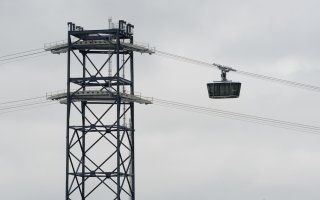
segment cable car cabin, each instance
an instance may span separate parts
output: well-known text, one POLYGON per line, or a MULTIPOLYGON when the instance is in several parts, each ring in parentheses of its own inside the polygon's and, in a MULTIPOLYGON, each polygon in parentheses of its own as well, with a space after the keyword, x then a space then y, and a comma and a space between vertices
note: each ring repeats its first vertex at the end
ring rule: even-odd
POLYGON ((241 84, 240 82, 222 81, 216 81, 218 82, 208 83, 207 85, 209 97, 214 99, 233 98, 238 98, 240 94, 241 84))

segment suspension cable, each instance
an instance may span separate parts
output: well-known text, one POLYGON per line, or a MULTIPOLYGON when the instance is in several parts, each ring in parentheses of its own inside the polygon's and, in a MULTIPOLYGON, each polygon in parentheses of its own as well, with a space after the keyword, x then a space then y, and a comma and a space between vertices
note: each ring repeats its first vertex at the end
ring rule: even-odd
POLYGON ((270 81, 289 86, 295 87, 312 91, 316 92, 320 92, 320 87, 308 84, 301 83, 273 77, 254 73, 238 70, 229 66, 219 64, 215 63, 209 63, 202 61, 197 60, 186 57, 181 56, 170 53, 165 52, 163 51, 155 50, 155 54, 157 55, 166 57, 170 58, 189 63, 202 66, 219 69, 219 70, 224 69, 226 69, 232 72, 251 77, 259 79, 264 80, 270 81))
POLYGON ((216 116, 226 118, 242 121, 265 125, 292 130, 303 132, 315 133, 320 135, 320 127, 316 126, 308 125, 300 123, 286 121, 263 117, 228 111, 216 109, 205 107, 198 106, 177 102, 153 98, 153 103, 156 105, 167 107, 175 109, 193 112, 212 116, 216 116))
MULTIPOLYGON (((237 120, 242 121, 274 127, 297 131, 302 132, 318 134, 320 135, 320 127, 306 124, 275 119, 252 115, 234 112, 211 108, 183 103, 156 98, 152 98, 153 100, 153 104, 155 105, 181 110, 202 114, 219 117, 237 120)), ((22 108, 23 110, 27 110, 29 108, 40 105, 44 105, 52 103, 52 102, 45 101, 41 100, 46 96, 39 96, 17 100, 8 101, 0 103, 0 114, 3 113, 14 110, 22 108), (3 111, 8 111, 6 112, 1 112, 3 111)))

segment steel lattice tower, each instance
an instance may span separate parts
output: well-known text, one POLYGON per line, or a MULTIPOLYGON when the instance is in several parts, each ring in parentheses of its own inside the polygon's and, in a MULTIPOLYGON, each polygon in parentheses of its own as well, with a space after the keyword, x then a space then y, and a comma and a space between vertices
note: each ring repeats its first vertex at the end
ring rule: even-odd
POLYGON ((49 98, 67 104, 66 163, 66 200, 89 199, 135 199, 134 131, 134 102, 148 104, 152 102, 134 94, 134 50, 143 53, 153 53, 150 49, 133 43, 133 26, 120 19, 118 27, 100 30, 86 30, 72 23, 68 23, 68 42, 64 44, 56 44, 46 49, 56 53, 67 53, 67 92, 52 94, 49 98), (109 73, 112 62, 113 74, 109 73))

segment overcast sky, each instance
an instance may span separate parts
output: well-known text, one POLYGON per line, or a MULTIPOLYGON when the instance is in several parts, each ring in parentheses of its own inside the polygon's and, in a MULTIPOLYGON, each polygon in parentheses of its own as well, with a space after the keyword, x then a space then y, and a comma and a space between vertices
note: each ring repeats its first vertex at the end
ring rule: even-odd
MULTIPOLYGON (((245 0, 241 1, 193 0, 124 1, 92 0, 47 1, 41 0, 0 0, 0 55, 42 47, 46 43, 66 39, 67 21, 72 21, 88 29, 107 29, 108 18, 123 19, 135 25, 135 41, 146 42, 161 50, 209 62, 216 62, 230 65, 242 70, 320 86, 320 11, 320 2, 315 0, 292 1, 286 0, 245 0)), ((136 200, 198 200, 316 200, 320 199, 320 136, 232 120, 208 116, 151 105, 147 106, 136 105, 136 200)), ((240 99, 224 100, 212 100, 207 97, 206 83, 219 79, 219 71, 161 57, 136 54, 135 59, 136 90, 144 95, 203 106, 320 126, 319 117, 319 93, 312 92, 233 74, 228 75, 230 79, 243 82, 240 99)), ((0 115, 1 136, 0 143, 0 199, 13 200, 55 200, 64 198, 65 152, 65 105, 55 105, 26 111, 0 115)), ((0 102, 43 95, 47 92, 66 88, 66 55, 48 55, 37 58, 1 65, 0 102)))

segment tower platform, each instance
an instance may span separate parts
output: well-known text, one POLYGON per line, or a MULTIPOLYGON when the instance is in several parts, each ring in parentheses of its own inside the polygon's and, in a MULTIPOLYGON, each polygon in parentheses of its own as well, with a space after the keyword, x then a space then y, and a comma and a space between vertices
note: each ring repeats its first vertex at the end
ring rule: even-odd
MULTIPOLYGON (((77 49, 97 49, 95 50, 104 49, 113 49, 117 45, 115 40, 111 39, 109 40, 82 40, 76 41, 72 43, 72 46, 77 49)), ((132 44, 125 42, 120 41, 120 47, 124 50, 137 52, 142 53, 146 53, 151 54, 155 53, 155 48, 153 47, 149 47, 149 45, 145 44, 140 44, 136 43, 132 44)), ((45 45, 45 48, 44 46, 45 51, 51 51, 51 53, 55 54, 66 53, 68 50, 68 43, 65 41, 59 41, 61 42, 50 43, 45 45)))
MULTIPOLYGON (((71 92, 72 97, 72 101, 90 101, 108 103, 114 103, 116 94, 117 93, 109 91, 93 90, 88 90, 84 91, 75 91, 71 92)), ((133 95, 124 93, 120 93, 121 101, 124 103, 129 103, 133 102, 146 105, 151 104, 153 103, 153 99, 148 97, 143 97, 140 95, 133 95)), ((49 100, 56 100, 60 102, 62 104, 66 104, 67 102, 67 97, 68 95, 66 91, 62 92, 59 92, 47 94, 46 97, 49 100)))

